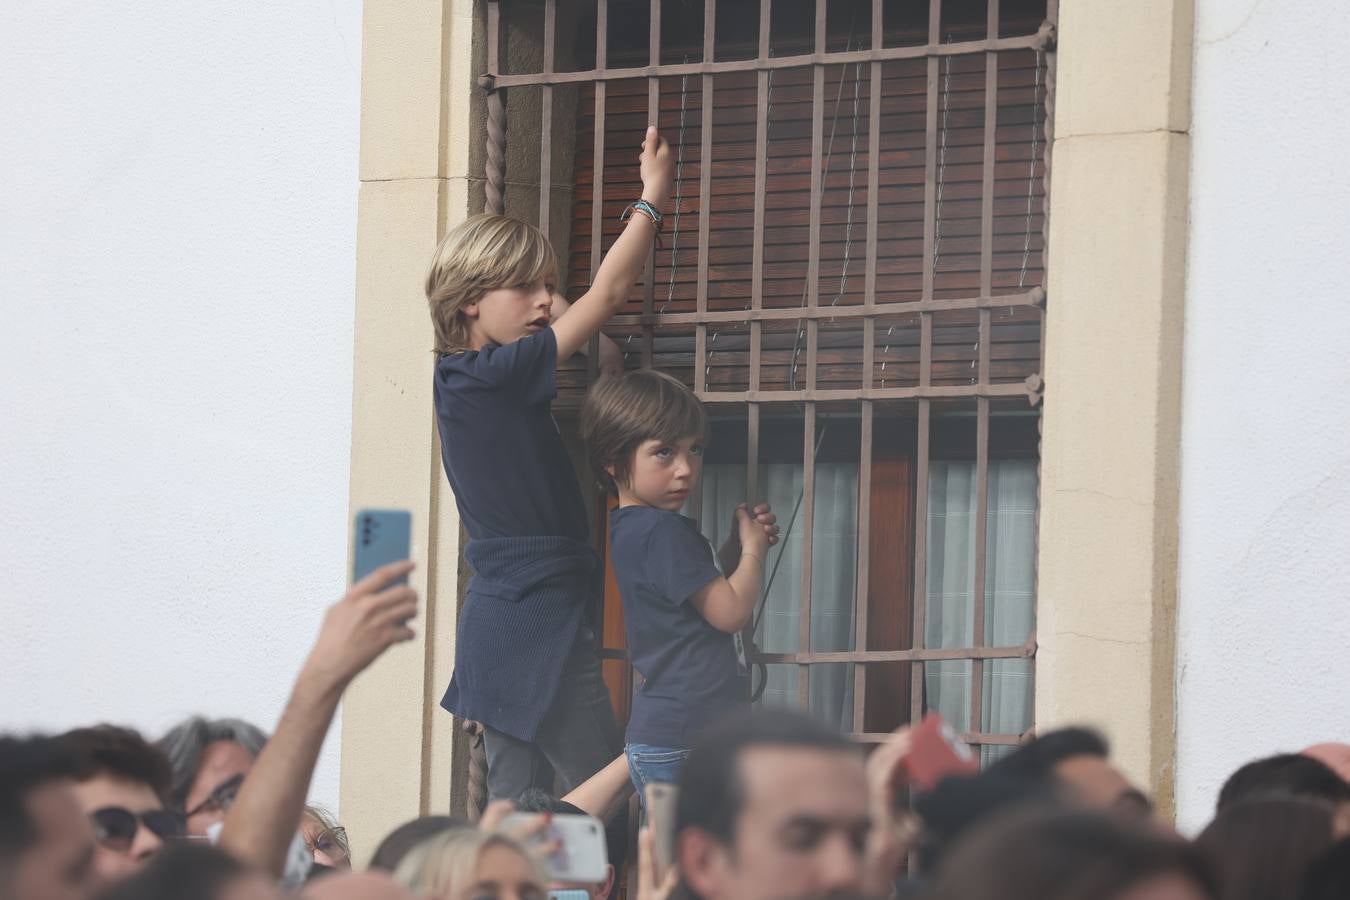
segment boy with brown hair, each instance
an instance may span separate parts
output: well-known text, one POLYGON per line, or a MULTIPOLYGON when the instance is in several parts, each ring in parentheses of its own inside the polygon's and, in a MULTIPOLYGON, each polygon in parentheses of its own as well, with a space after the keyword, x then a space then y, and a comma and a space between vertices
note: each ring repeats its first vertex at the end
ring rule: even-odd
POLYGON ((631 776, 641 796, 648 782, 674 783, 697 733, 729 712, 748 708, 748 689, 735 638, 750 622, 761 590, 768 547, 777 542, 776 520, 768 504, 759 504, 751 514, 744 503, 736 507, 734 532, 720 552, 721 570, 715 563, 712 548, 693 520, 679 514, 691 493, 699 488, 708 418, 700 400, 683 384, 662 372, 640 370, 600 381, 589 393, 583 410, 582 429, 593 471, 619 504, 610 517, 611 561, 623 604, 629 657, 645 680, 634 701, 625 738, 631 776))
MULTIPOLYGON (((587 515, 577 480, 551 413, 556 366, 583 348, 624 302, 648 256, 672 184, 673 162, 667 143, 650 126, 639 158, 643 193, 625 212, 627 224, 598 269, 587 293, 570 306, 556 291, 558 264, 548 240, 536 228, 504 216, 475 216, 450 231, 436 249, 426 287, 438 353, 433 393, 444 464, 469 541, 464 555, 474 574, 459 618, 454 675, 441 703, 452 714, 484 724, 490 797, 512 799, 529 787, 552 788, 551 767, 570 790, 618 756, 620 740, 587 614, 601 575, 600 562, 588 542, 587 515)), ((601 370, 615 371, 623 365, 616 345, 600 336, 601 370)))

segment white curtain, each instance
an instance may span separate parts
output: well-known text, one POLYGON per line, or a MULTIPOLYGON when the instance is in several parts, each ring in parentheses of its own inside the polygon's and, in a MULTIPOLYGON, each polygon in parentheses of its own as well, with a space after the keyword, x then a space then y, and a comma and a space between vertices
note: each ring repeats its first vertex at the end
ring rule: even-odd
MULTIPOLYGON (((1026 642, 1033 626, 1037 470, 1034 460, 990 461, 987 540, 985 645, 1012 646, 1026 642)), ((930 462, 925 647, 969 647, 973 641, 975 526, 975 475, 973 462, 930 462)), ((813 530, 810 650, 819 651, 854 649, 858 468, 856 464, 817 463, 813 530)), ((970 721, 970 661, 934 662, 924 667, 927 704, 960 730, 1017 734, 1029 727, 1032 707, 1032 671, 1028 660, 989 660, 984 667, 981 723, 972 729, 970 721)), ((787 530, 802 489, 802 465, 784 463, 761 466, 761 494, 774 507, 785 539, 769 553, 766 573, 776 573, 755 635, 761 651, 788 654, 799 649, 802 546, 802 521, 787 530)), ((745 500, 745 466, 734 464, 706 465, 702 483, 702 531, 719 548, 730 532, 734 505, 745 500)), ((809 667, 810 712, 846 732, 853 729, 853 667, 849 664, 820 664, 809 667)), ((773 665, 761 703, 794 707, 798 705, 798 666, 773 665)), ((986 760, 1006 750, 1000 747, 985 747, 986 760)))
MULTIPOLYGON (((1015 646, 1026 642, 1034 625, 1034 606, 1036 519, 1036 463, 1029 460, 1004 460, 989 463, 984 645, 1015 646)), ((971 646, 973 638, 975 551, 975 465, 970 462, 934 462, 929 467, 928 557, 925 604, 925 646, 932 648, 971 646)), ((1030 725, 1033 695, 1032 670, 1028 659, 988 660, 984 666, 980 723, 970 723, 971 665, 969 661, 929 662, 925 667, 926 702, 957 729, 1018 735, 1030 725)), ((983 747, 986 761, 1002 754, 1006 748, 983 747)))
MULTIPOLYGON (((811 651, 849 650, 854 647, 854 608, 857 541, 857 464, 819 463, 815 466, 810 631, 811 651)), ((760 649, 767 653, 790 653, 799 651, 803 522, 799 518, 789 534, 788 525, 801 496, 803 475, 801 464, 779 463, 760 466, 761 496, 774 507, 784 539, 769 551, 765 581, 776 570, 755 636, 760 649)), ((745 501, 745 466, 729 464, 706 465, 702 482, 703 502, 702 531, 719 548, 730 532, 735 504, 745 501)), ((807 680, 811 714, 845 731, 852 731, 853 673, 849 664, 812 664, 807 680)), ((761 700, 762 704, 797 707, 799 668, 795 665, 769 665, 768 684, 761 700)))

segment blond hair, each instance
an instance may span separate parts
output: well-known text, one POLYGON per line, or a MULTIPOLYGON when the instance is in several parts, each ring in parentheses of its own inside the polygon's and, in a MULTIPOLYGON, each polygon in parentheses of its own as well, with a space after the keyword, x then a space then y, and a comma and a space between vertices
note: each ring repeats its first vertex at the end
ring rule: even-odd
POLYGON ((707 415, 702 403, 687 386, 668 374, 650 369, 641 369, 602 379, 593 386, 585 398, 581 419, 581 430, 591 468, 601 485, 611 494, 617 494, 618 485, 628 483, 636 450, 646 439, 669 443, 690 437, 706 440, 708 427, 707 415))
POLYGON ((489 290, 528 285, 539 279, 556 279, 558 268, 556 255, 550 243, 536 227, 506 216, 483 214, 470 217, 447 233, 436 249, 426 281, 426 292, 435 333, 436 351, 444 354, 470 350, 469 325, 462 311, 465 306, 477 301, 489 290))
POLYGON ((459 898, 476 882, 477 871, 482 854, 491 847, 502 846, 520 854, 529 864, 538 883, 547 884, 546 876, 538 860, 520 843, 501 833, 482 831, 473 827, 458 827, 436 834, 417 844, 404 856, 393 873, 394 880, 417 895, 441 898, 459 898))

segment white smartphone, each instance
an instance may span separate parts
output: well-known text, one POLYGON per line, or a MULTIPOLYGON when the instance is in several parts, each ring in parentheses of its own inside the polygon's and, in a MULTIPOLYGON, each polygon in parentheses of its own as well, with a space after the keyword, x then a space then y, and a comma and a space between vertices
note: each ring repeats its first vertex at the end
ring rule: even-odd
MULTIPOLYGON (((547 828, 527 838, 527 846, 535 847, 555 840, 561 845, 556 852, 544 858, 548 876, 553 881, 574 883, 599 884, 605 880, 608 861, 604 825, 597 819, 588 815, 554 814, 547 828)), ((514 813, 505 818, 498 830, 508 834, 514 834, 531 823, 538 813, 514 813)))

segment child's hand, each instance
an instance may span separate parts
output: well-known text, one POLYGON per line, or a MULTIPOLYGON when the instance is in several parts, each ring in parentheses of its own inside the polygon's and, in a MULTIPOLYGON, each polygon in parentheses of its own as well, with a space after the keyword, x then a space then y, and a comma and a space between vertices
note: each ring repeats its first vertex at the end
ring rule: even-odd
POLYGON ((640 160, 640 176, 643 186, 641 197, 662 212, 669 198, 674 178, 674 159, 667 141, 658 134, 657 128, 653 125, 648 127, 644 138, 640 160))
POLYGON ((766 562, 768 547, 777 541, 777 526, 773 524, 774 518, 766 503, 755 507, 753 517, 744 503, 737 507, 735 512, 741 555, 752 555, 759 559, 762 565, 766 562), (767 517, 767 523, 761 521, 761 517, 767 517))

